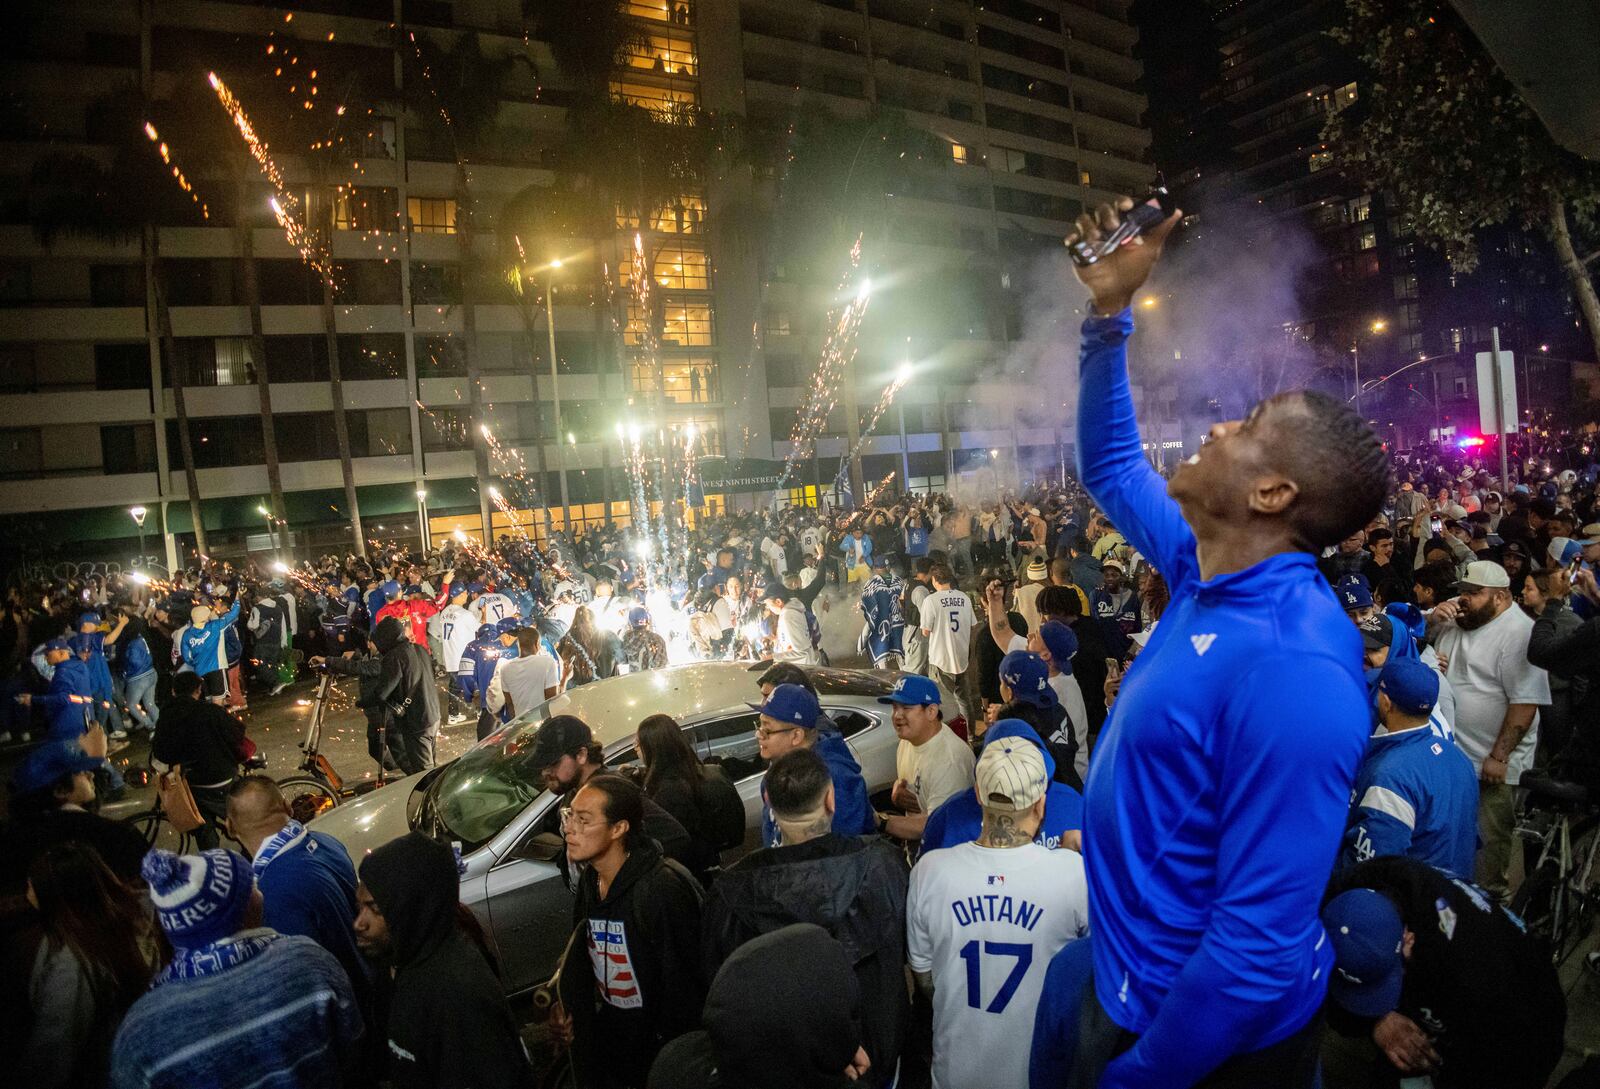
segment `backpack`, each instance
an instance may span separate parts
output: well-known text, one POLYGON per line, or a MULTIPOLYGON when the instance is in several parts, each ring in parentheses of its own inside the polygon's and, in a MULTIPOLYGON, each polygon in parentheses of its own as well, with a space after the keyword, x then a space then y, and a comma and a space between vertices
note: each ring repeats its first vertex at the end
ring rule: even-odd
POLYGON ((698 799, 701 816, 701 831, 719 852, 741 846, 745 841, 746 815, 743 800, 734 784, 719 765, 707 764, 704 768, 700 794, 698 799))

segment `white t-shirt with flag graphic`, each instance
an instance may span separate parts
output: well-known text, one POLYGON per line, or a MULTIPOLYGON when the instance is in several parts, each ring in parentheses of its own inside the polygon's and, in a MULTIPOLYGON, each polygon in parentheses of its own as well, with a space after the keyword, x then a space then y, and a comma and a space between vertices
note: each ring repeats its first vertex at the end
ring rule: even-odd
POLYGON ((433 623, 437 624, 442 652, 441 663, 447 674, 455 674, 458 670, 462 654, 475 637, 476 630, 480 623, 474 614, 464 607, 452 604, 447 606, 433 618, 433 623))
POLYGON ((912 870, 908 900, 908 955, 913 970, 934 975, 934 1029, 933 1084, 936 1089, 1027 1085, 1035 1014, 1049 961, 1063 945, 1088 933, 1087 887, 1082 857, 1074 851, 1048 849, 1036 843, 1005 849, 968 843, 925 854, 912 870))

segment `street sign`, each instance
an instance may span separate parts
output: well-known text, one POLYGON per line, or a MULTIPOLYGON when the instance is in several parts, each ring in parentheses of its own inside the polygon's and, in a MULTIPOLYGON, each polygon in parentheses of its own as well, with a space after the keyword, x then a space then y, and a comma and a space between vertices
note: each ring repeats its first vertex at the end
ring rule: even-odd
MULTIPOLYGON (((1476 377, 1480 416, 1480 429, 1483 434, 1492 435, 1496 433, 1495 393, 1496 383, 1491 363, 1494 352, 1477 352, 1476 357, 1476 377)), ((1499 388, 1501 396, 1501 417, 1503 433, 1517 433, 1519 414, 1517 399, 1517 387, 1514 377, 1514 353, 1503 349, 1499 354, 1499 388)))

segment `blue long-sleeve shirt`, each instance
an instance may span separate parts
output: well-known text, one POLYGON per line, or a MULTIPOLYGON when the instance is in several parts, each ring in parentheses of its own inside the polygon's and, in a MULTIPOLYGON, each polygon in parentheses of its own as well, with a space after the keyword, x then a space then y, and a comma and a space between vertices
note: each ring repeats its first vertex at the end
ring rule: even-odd
MULTIPOLYGON (((873 835, 876 830, 876 821, 860 766, 842 735, 833 729, 824 729, 819 732, 814 750, 823 760, 828 769, 835 796, 835 807, 831 829, 837 834, 848 836, 873 835)), ((763 783, 763 845, 769 847, 778 846, 782 843, 778 829, 767 802, 763 783)))
POLYGON ((1154 635, 1128 672, 1101 736, 1088 779, 1083 833, 1094 940, 1095 994, 1113 1021, 1141 1038, 1104 1072, 1101 1089, 1188 1087, 1233 1055, 1268 1047, 1303 1027, 1322 1002, 1334 958, 1317 910, 1336 855, 1370 723, 1359 638, 1308 554, 1283 552, 1248 568, 1201 581, 1194 534, 1142 453, 1127 376, 1125 343, 1134 328, 1129 310, 1109 318, 1090 317, 1083 325, 1078 418, 1077 464, 1084 486, 1128 540, 1167 577, 1172 599, 1154 635))
POLYGON ((236 621, 240 611, 240 605, 236 600, 228 612, 201 625, 189 625, 182 633, 179 649, 182 660, 197 674, 203 676, 209 673, 228 668, 223 649, 224 632, 236 621))
POLYGON ((49 720, 48 736, 52 740, 77 740, 86 730, 94 712, 93 680, 87 664, 78 658, 72 656, 54 667, 48 692, 33 697, 33 704, 43 710, 49 720))
POLYGON ((1373 735, 1355 783, 1344 842, 1339 858, 1341 871, 1374 857, 1402 856, 1426 863, 1460 877, 1472 878, 1477 846, 1478 781, 1470 760, 1456 745, 1448 728, 1435 711, 1426 725, 1399 733, 1373 735))

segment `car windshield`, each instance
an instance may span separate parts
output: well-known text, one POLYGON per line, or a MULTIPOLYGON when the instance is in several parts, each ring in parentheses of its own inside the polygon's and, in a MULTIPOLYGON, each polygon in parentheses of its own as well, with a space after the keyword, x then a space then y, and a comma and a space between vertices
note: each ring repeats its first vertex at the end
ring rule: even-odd
POLYGON ((530 760, 534 738, 545 717, 542 707, 520 718, 495 743, 476 746, 442 769, 429 790, 432 814, 448 838, 461 841, 465 850, 473 850, 498 834, 526 805, 544 791, 540 768, 530 760))

